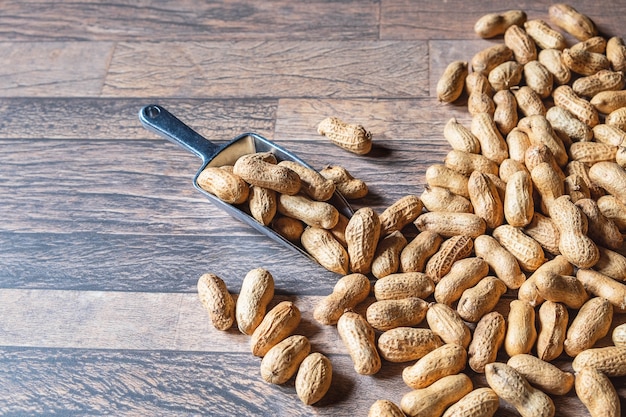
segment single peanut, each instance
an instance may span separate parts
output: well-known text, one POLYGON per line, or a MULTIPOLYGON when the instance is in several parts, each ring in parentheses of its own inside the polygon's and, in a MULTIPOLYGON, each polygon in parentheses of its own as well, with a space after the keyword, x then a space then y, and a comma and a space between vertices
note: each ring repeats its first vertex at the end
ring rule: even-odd
POLYGON ((605 298, 607 300, 618 310, 626 310, 626 285, 623 284, 599 272, 589 269, 579 269, 576 274, 577 279, 583 284, 587 292, 596 296, 605 298))
POLYGON ((275 216, 271 223, 271 228, 282 236, 286 239, 293 243, 299 243, 304 230, 304 224, 299 220, 285 216, 275 216))
POLYGON ((475 33, 482 38, 492 38, 504 34, 509 27, 513 25, 523 25, 526 20, 526 13, 521 10, 509 10, 498 13, 490 13, 482 16, 475 22, 474 29, 475 33))
POLYGON ((590 166, 600 162, 615 162, 618 147, 604 143, 596 142, 576 142, 571 145, 569 149, 569 153, 572 160, 580 161, 590 166))
POLYGON ((592 368, 604 374, 609 377, 621 377, 626 376, 626 347, 622 346, 610 346, 606 347, 587 349, 576 356, 572 362, 572 367, 575 372, 580 372, 583 368, 588 367, 592 368))
POLYGON ((484 220, 485 224, 488 229, 493 229, 503 223, 504 219, 504 215, 503 204, 500 198, 496 186, 487 175, 479 171, 475 171, 471 173, 468 182, 468 191, 471 203, 474 208, 474 214, 484 220))
POLYGON ((263 358, 261 362, 261 375, 264 380, 273 384, 283 384, 289 380, 297 371, 303 360, 309 355, 311 348, 309 340, 305 336, 299 335, 294 335, 288 337, 271 348, 263 358))
POLYGON ((568 49, 564 49, 562 55, 564 64, 574 72, 586 76, 592 75, 602 70, 608 70, 610 67, 610 63, 608 59, 604 54, 593 52, 583 49, 578 49, 570 48, 568 49))
POLYGON ((255 268, 247 273, 243 280, 238 298, 236 302, 235 311, 236 320, 239 330, 244 334, 251 335, 264 318, 267 307, 274 295, 274 279, 270 272, 262 268, 255 268))
POLYGON ((608 114, 605 118, 605 122, 607 125, 614 126, 622 130, 626 130, 626 107, 622 107, 615 110, 608 114))
POLYGON ((467 95, 469 96, 473 93, 483 93, 490 97, 493 97, 493 91, 487 77, 483 74, 479 72, 472 72, 468 74, 465 80, 465 90, 467 95))
POLYGON ((397 272, 400 266, 400 255, 403 249, 407 244, 407 240, 400 231, 396 231, 381 239, 377 246, 372 263, 371 268, 372 274, 377 278, 381 278, 390 274, 397 272))
POLYGON ((468 72, 468 63, 465 61, 454 61, 448 65, 439 79, 436 89, 437 98, 442 102, 449 103, 455 101, 460 96, 463 91, 464 85, 468 72))
POLYGON ((431 278, 424 273, 418 272, 403 272, 389 275, 377 280, 374 284, 374 295, 377 300, 396 300, 414 297, 425 299, 433 293, 435 286, 431 278))
POLYGON ((293 333, 300 323, 301 317, 300 309, 291 301, 283 301, 278 304, 267 313, 259 325, 252 334, 250 339, 250 343, 252 354, 256 356, 263 357, 272 347, 293 333))
POLYGON ((379 238, 381 226, 378 214, 372 209, 368 207, 363 207, 356 211, 350 219, 346 228, 345 233, 350 264, 350 268, 351 272, 369 273, 379 238))
POLYGON ((416 219, 422 211, 423 205, 418 196, 414 195, 406 195, 393 203, 380 214, 379 218, 381 226, 380 227, 380 235, 383 237, 395 231, 399 231, 416 219))
POLYGON ((437 284, 443 276, 449 272, 452 266, 457 260, 465 258, 469 256, 473 248, 473 241, 471 237, 467 235, 460 235, 451 237, 443 242, 437 252, 427 261, 425 271, 428 276, 437 284))
POLYGON ((328 230, 315 227, 307 227, 301 234, 300 240, 304 249, 321 265, 328 270, 334 272, 344 275, 348 274, 349 264, 349 255, 343 246, 333 237, 332 233, 328 230))
POLYGON ((319 134, 325 136, 334 144, 350 152, 360 155, 364 155, 370 152, 372 148, 372 134, 361 125, 348 123, 336 117, 328 117, 320 122, 317 128, 319 134))
POLYGON ((473 71, 484 74, 488 74, 495 68, 499 66, 499 65, 508 61, 513 57, 513 51, 504 44, 496 44, 483 49, 473 56, 470 62, 473 71))
POLYGON ((569 356, 574 357, 584 350, 592 348, 598 340, 607 335, 609 331, 613 317, 613 309, 611 304, 607 300, 600 297, 596 297, 587 301, 580 309, 571 324, 567 332, 567 336, 564 342, 565 351, 569 356))
POLYGON ((570 175, 564 179, 564 193, 570 196, 571 200, 575 203, 579 200, 584 199, 590 199, 591 195, 590 191, 587 186, 582 177, 578 175, 570 175))
POLYGON ((535 275, 534 281, 539 294, 543 299, 564 304, 568 307, 574 309, 580 308, 590 297, 581 282, 577 280, 575 276, 562 275, 551 272, 546 272, 535 275))
POLYGON ((547 361, 551 361, 559 357, 563 351, 569 316, 568 310, 563 304, 550 301, 545 301, 540 307, 538 313, 539 324, 540 328, 537 340, 537 358, 547 361))
POLYGON ((523 68, 523 74, 526 84, 542 98, 547 98, 553 90, 553 75, 544 65, 539 62, 536 58, 526 63, 523 68))
POLYGON ((470 176, 475 171, 497 175, 498 173, 498 166, 495 162, 480 154, 475 154, 463 151, 451 150, 446 156, 444 162, 446 167, 450 168, 464 175, 470 176))
POLYGON ((507 287, 500 279, 492 276, 487 276, 480 280, 475 286, 468 289, 463 292, 459 300, 457 307, 457 311, 459 315, 463 320, 474 323, 478 322, 483 316, 493 310, 504 293, 506 293, 507 287))
POLYGON ((484 277, 488 274, 489 266, 486 261, 481 258, 475 257, 470 257, 456 261, 451 267, 450 271, 440 279, 435 288, 434 297, 437 302, 450 305, 459 299, 464 291, 478 283, 484 277))
POLYGON ((199 187, 208 192, 214 195, 224 202, 231 204, 241 204, 248 198, 249 188, 245 181, 240 177, 221 168, 217 167, 206 167, 198 176, 196 180, 199 187))
POLYGON ((606 47, 606 53, 607 57, 610 62, 611 66, 614 71, 622 71, 626 70, 626 47, 622 38, 614 36, 608 39, 606 47))
POLYGON ((315 201, 303 195, 297 195, 279 194, 277 202, 277 210, 280 214, 300 220, 310 226, 326 229, 331 229, 337 224, 339 216, 339 212, 334 206, 327 202, 315 201))
POLYGON ((531 272, 534 271, 546 261, 544 252, 540 244, 528 235, 524 234, 521 230, 510 225, 505 224, 500 226, 493 230, 492 236, 507 250, 516 258, 520 266, 523 270, 531 272))
POLYGON ((235 303, 232 296, 229 292, 223 279, 212 273, 207 273, 200 276, 197 283, 197 289, 199 298, 202 304, 209 316, 214 327, 219 330, 227 330, 231 328, 235 319, 235 303))
POLYGON ((508 150, 504 139, 498 129, 491 115, 487 113, 478 113, 473 116, 471 122, 470 131, 473 133, 480 143, 482 156, 483 155, 497 164, 500 164, 504 159, 508 158, 508 150))
POLYGON ((532 38, 526 33, 525 29, 520 26, 512 25, 504 32, 504 42, 513 52, 514 58, 519 64, 524 65, 531 61, 536 60, 537 56, 537 50, 536 45, 532 38))
POLYGON ((431 187, 442 187, 447 189, 453 193, 464 197, 469 198, 469 194, 467 188, 468 178, 464 175, 442 164, 433 164, 426 169, 425 176, 426 182, 431 187))
POLYGON ((554 89, 553 93, 552 93, 555 105, 559 106, 569 111, 581 121, 591 127, 593 127, 599 123, 598 111, 587 101, 577 95, 569 85, 562 85, 554 89))
POLYGON ((592 181, 607 191, 618 199, 622 204, 626 205, 626 178, 626 170, 618 165, 616 162, 604 161, 606 162, 599 162, 592 165, 589 171, 589 175, 592 181))
POLYGON ((248 205, 252 216, 260 223, 264 225, 269 225, 276 214, 277 210, 277 199, 276 192, 270 189, 256 186, 251 186, 248 198, 248 205))
POLYGON ((342 314, 337 323, 337 330, 344 345, 347 349, 350 356, 353 362, 355 371, 359 374, 364 375, 372 375, 377 373, 381 367, 381 361, 375 343, 375 334, 374 330, 363 316, 355 312, 349 310, 342 314))
POLYGON ((543 50, 553 49, 554 50, 563 50, 567 46, 565 37, 558 31, 554 29, 546 22, 540 19, 533 19, 524 23, 524 27, 528 35, 533 39, 537 46, 543 50))
POLYGON ((605 124, 597 124, 592 130, 594 138, 597 141, 608 145, 617 146, 626 146, 626 132, 616 127, 605 124))
POLYGON ((531 116, 538 115, 542 116, 546 114, 546 107, 538 93, 525 84, 524 86, 513 88, 512 91, 516 100, 519 111, 526 117, 531 116))
POLYGON ((608 195, 600 197, 597 201, 598 206, 603 215, 608 218, 612 220, 618 227, 622 233, 626 233, 626 204, 621 203, 617 197, 612 195, 608 195))
POLYGON ((476 256, 484 259, 489 266, 494 272, 498 278, 502 280, 508 288, 514 289, 518 289, 526 279, 525 275, 521 271, 518 262, 514 256, 500 245, 496 239, 488 235, 481 235, 476 238, 474 242, 474 248, 476 256))
POLYGON ((328 179, 332 180, 335 185, 336 190, 340 192, 346 199, 358 199, 367 195, 368 191, 367 185, 363 180, 353 177, 351 173, 341 166, 327 166, 320 171, 320 175, 328 179))
POLYGON ((469 199, 460 195, 453 193, 447 188, 436 186, 430 186, 426 185, 420 199, 428 211, 434 212, 439 211, 460 212, 473 213, 473 208, 469 199))
MULTIPOLYGON (((514 127, 509 133, 506 137, 506 141, 509 152, 509 158, 510 158, 521 163, 523 163, 525 159, 525 154, 527 150, 531 147, 531 143, 529 138, 527 134, 518 127, 514 127)), ((516 120, 516 126, 517 124, 517 118, 516 120)))
POLYGON ((446 376, 458 374, 465 368, 467 361, 467 352, 462 346, 454 344, 445 344, 427 353, 413 365, 405 368, 402 373, 402 379, 411 389, 419 389, 427 387, 446 376))
POLYGON ((512 367, 518 372, 532 385, 546 393, 553 395, 565 395, 573 388, 575 378, 572 373, 563 371, 554 365, 529 354, 520 354, 512 356, 507 362, 507 365, 512 367))
POLYGON ((530 385, 526 379, 520 373, 510 366, 502 363, 491 363, 485 366, 485 372, 488 384, 496 393, 501 399, 513 405, 522 417, 553 417, 555 413, 555 407, 553 402, 548 395, 530 385))
POLYGON ((578 50, 583 50, 603 54, 605 53, 607 42, 605 38, 601 36, 594 36, 584 40, 578 42, 571 46, 571 49, 578 50))
POLYGON ((546 113, 546 118, 557 132, 561 132, 565 134, 575 141, 590 141, 593 137, 593 131, 589 126, 578 119, 569 111, 558 106, 553 106, 546 113))
POLYGON ((301 182, 301 191, 314 200, 319 201, 327 201, 332 197, 335 190, 335 186, 332 180, 325 178, 318 172, 310 168, 293 161, 281 161, 277 165, 287 167, 295 172, 299 175, 301 182))
POLYGON ((271 153, 256 153, 241 156, 235 163, 233 169, 233 173, 252 185, 271 189, 277 192, 288 195, 294 195, 299 192, 301 185, 300 178, 297 173, 287 167, 276 165, 276 160, 271 153))
POLYGON ((444 137, 449 143, 453 150, 457 150, 476 154, 480 152, 480 144, 477 138, 472 134, 470 130, 457 121, 456 118, 451 118, 444 127, 443 133, 444 137))
POLYGON ((593 269, 602 274, 610 277, 618 281, 626 281, 626 256, 606 248, 599 247, 600 255, 598 262, 594 265, 593 269))
POLYGON ((535 312, 533 308, 529 303, 522 300, 513 300, 510 304, 510 309, 507 321, 507 330, 504 341, 504 346, 506 353, 510 356, 523 353, 529 353, 534 345, 537 338, 537 331, 535 327, 535 312))
POLYGON ((551 21, 557 26, 573 36, 581 42, 597 35, 597 28, 591 19, 578 11, 570 5, 563 3, 558 3, 550 6, 548 12, 551 21))
MULTIPOLYGON (((513 93, 509 90, 500 90, 494 94, 493 99, 495 106, 493 117, 495 123, 499 131, 504 135, 508 135, 516 126, 518 121, 517 106, 517 102, 513 93)), ((510 148, 508 153, 511 153, 510 148)))
POLYGON ((508 224, 518 227, 523 227, 529 224, 532 220, 534 213, 533 186, 532 180, 527 171, 519 171, 512 175, 507 184, 503 208, 504 208, 504 215, 508 224))
POLYGON ((394 328, 414 326, 420 323, 424 320, 428 306, 428 302, 416 297, 409 297, 402 299, 382 300, 374 302, 367 308, 366 315, 367 320, 373 328, 383 332, 394 328))
POLYGON ((560 235, 559 244, 559 249, 562 255, 571 263, 580 268, 588 268, 594 265, 599 259, 599 251, 596 244, 586 235, 588 226, 586 217, 579 208, 574 205, 569 196, 565 195, 555 199, 549 207, 550 216, 559 230, 560 235))
POLYGON ((443 344, 439 336, 435 334, 432 330, 424 328, 404 327, 396 327, 382 333, 378 339, 378 350, 383 358, 390 362, 398 363, 411 361, 419 359, 443 344))
POLYGON ((443 239, 439 234, 431 231, 425 231, 420 233, 402 249, 400 256, 400 266, 399 270, 402 272, 423 272, 428 259, 438 251, 443 239))
POLYGON ((458 374, 444 377, 428 387, 411 391, 403 396, 401 400, 401 407, 404 413, 409 416, 440 417, 446 409, 472 391, 473 387, 471 379, 466 374, 458 374))
POLYGON ((319 301, 313 312, 313 318, 321 324, 332 325, 336 324, 339 319, 346 309, 351 309, 364 300, 369 295, 370 289, 370 282, 366 275, 355 273, 345 276, 338 280, 333 288, 333 292, 319 301))
POLYGON ((316 403, 324 397, 330 388, 332 381, 332 363, 326 356, 318 352, 314 352, 309 354, 301 363, 297 372, 295 382, 295 389, 298 396, 304 404, 309 405, 316 403))
POLYGON ((522 71, 523 67, 521 64, 515 61, 506 61, 493 68, 488 74, 488 78, 489 82, 495 91, 512 88, 520 84, 523 77, 522 71))
POLYGON ((572 84, 572 89, 578 96, 585 97, 593 97, 600 93, 605 91, 620 90, 624 88, 626 80, 623 73, 609 70, 601 70, 592 75, 576 79, 572 84))
POLYGON ((444 237, 450 237, 460 235, 466 235, 471 237, 475 237, 485 233, 487 227, 485 221, 477 215, 472 213, 436 212, 427 212, 420 215, 414 223, 420 232, 429 230, 435 232, 444 237))
POLYGON ((483 112, 487 113, 493 116, 495 109, 495 104, 492 98, 489 94, 482 92, 474 92, 469 95, 467 102, 468 112, 472 115, 483 112))
POLYGON ((590 413, 591 417, 617 417, 621 416, 621 408, 620 399, 613 384, 607 376, 597 370, 590 367, 586 367, 581 369, 577 372, 575 384, 576 393, 578 397, 590 413))
POLYGON ((467 348, 471 340, 471 335, 470 330, 456 311, 448 305, 440 303, 432 303, 426 313, 426 318, 429 328, 446 343, 452 343, 460 345, 467 348))
POLYGON ((468 363, 474 372, 484 373, 486 364, 496 362, 497 354, 504 341, 506 330, 506 322, 501 313, 494 311, 485 315, 481 318, 476 326, 472 340, 468 348, 468 352, 469 358, 468 363))

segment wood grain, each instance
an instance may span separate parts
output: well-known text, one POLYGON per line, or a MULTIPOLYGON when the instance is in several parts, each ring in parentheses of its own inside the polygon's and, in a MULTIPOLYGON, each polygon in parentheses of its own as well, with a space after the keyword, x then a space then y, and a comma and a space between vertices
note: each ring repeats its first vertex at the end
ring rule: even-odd
POLYGON ((132 97, 141 94, 148 97, 296 97, 300 96, 349 97, 407 97, 424 94, 427 71, 426 44, 421 41, 406 42, 388 41, 373 42, 355 41, 336 42, 330 41, 305 42, 277 41, 239 41, 235 42, 208 42, 118 43, 113 55, 102 92, 104 96, 132 97), (171 69, 174 62, 176 67, 175 73, 171 69))
POLYGON ((3 1, 3 12, 0 18, 0 40, 34 41, 56 39, 62 40, 97 41, 101 40, 122 41, 130 39, 138 41, 191 40, 258 39, 307 40, 374 40, 378 39, 379 2, 374 0, 331 2, 317 0, 304 2, 294 2, 287 0, 273 0, 261 2, 222 1, 214 2, 199 2, 191 0, 168 0, 155 3, 131 3, 121 0, 101 2, 85 1, 62 2, 16 1, 3 1))

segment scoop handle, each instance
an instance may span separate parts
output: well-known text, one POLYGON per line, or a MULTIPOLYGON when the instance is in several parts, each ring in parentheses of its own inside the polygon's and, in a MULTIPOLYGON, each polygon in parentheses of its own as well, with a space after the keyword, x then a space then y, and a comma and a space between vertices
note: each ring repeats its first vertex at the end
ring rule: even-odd
POLYGON ((169 140, 179 145, 200 157, 205 163, 216 155, 221 150, 220 146, 213 143, 202 136, 161 106, 153 104, 142 107, 139 113, 139 119, 145 128, 164 137, 169 140))

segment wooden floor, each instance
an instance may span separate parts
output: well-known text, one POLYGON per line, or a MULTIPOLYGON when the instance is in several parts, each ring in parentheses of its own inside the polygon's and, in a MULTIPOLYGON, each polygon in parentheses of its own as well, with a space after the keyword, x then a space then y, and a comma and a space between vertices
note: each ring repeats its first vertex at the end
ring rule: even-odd
MULTIPOLYGON (((354 207, 369 206, 380 212, 405 194, 422 194, 426 167, 442 161, 449 148, 441 133, 450 116, 466 122, 471 118, 463 105, 441 105, 435 98, 434 87, 445 66, 454 59, 468 60, 474 53, 496 41, 479 40, 473 32, 473 22, 485 13, 522 7, 530 18, 547 18, 548 2, 363 0, 165 1, 63 1, 3 0, 0 15, 0 325, 0 415, 123 416, 251 415, 258 416, 364 416, 375 399, 398 401, 409 390, 400 377, 405 364, 384 363, 381 373, 370 377, 357 375, 334 327, 318 325, 311 316, 316 302, 330 292, 338 276, 245 226, 210 204, 191 184, 201 160, 143 128, 137 118, 140 107, 158 102, 211 140, 224 141, 252 130, 295 152, 318 169, 328 164, 341 164, 369 184, 371 194, 354 207), (299 332, 310 338, 314 349, 330 356, 335 369, 330 393, 316 406, 304 406, 296 396, 292 380, 283 386, 268 385, 260 378, 259 361, 249 351, 248 338, 235 329, 222 333, 213 329, 195 294, 197 278, 207 271, 223 277, 232 293, 238 293, 244 274, 256 267, 268 268, 277 282, 275 302, 293 299, 304 313, 299 332), (376 148, 365 157, 344 152, 316 133, 317 123, 332 115, 366 126, 373 134, 376 148)), ((614 0, 599 6, 579 0, 570 3, 593 18, 604 34, 625 36, 623 22, 626 3, 614 0)), ((558 416, 588 416, 572 392, 556 399, 558 416)), ((626 380, 614 380, 626 410, 626 380)), ((504 402, 498 415, 517 415, 504 402)), ((484 377, 472 374, 476 386, 486 386, 484 377)), ((568 370, 569 362, 565 357, 558 363, 568 370)), ((508 299, 499 306, 506 312, 508 299)))

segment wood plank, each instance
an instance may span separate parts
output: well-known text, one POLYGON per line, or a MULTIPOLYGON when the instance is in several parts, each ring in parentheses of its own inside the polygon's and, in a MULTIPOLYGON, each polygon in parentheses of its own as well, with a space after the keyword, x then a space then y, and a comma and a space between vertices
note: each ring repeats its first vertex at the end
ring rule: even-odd
POLYGON ((96 98, 22 97, 0 97, 0 139, 78 139, 82 140, 151 139, 164 140, 159 136, 148 132, 139 122, 138 113, 143 106, 154 103, 163 106, 208 139, 216 141, 227 141, 245 132, 257 132, 269 138, 273 135, 277 101, 258 98, 253 100, 239 99, 214 100, 210 99, 174 99, 150 98, 108 99, 96 98))
POLYGON ((131 4, 122 0, 103 2, 84 1, 64 2, 16 1, 3 1, 3 12, 0 18, 0 41, 76 40, 85 41, 117 41, 131 39, 143 41, 182 40, 257 40, 261 39, 304 40, 377 40, 378 34, 379 2, 375 0, 361 1, 356 0, 328 3, 322 0, 295 2, 284 0, 274 0, 255 3, 231 1, 198 2, 191 0, 174 0, 160 1, 156 4, 131 4))
POLYGON ((335 42, 331 41, 303 42, 283 41, 243 41, 239 42, 120 42, 115 49, 102 93, 108 97, 211 97, 215 98, 282 97, 411 97, 423 95, 427 87, 427 44, 422 41, 399 42, 395 41, 368 42, 364 41, 335 42))
POLYGON ((2 42, 0 46, 0 60, 5 63, 10 61, 10 65, 1 65, 0 70, 0 95, 5 97, 26 96, 49 96, 54 95, 66 97, 87 96, 96 96, 100 94, 108 67, 114 48, 114 42, 92 42, 88 43, 74 42, 35 42, 13 43, 2 42))
MULTIPOLYGON (((425 3, 408 0, 381 0, 381 14, 380 35, 381 39, 446 39, 450 40, 473 39, 478 38, 473 29, 475 22, 482 16, 486 14, 513 9, 520 9, 525 11, 529 19, 541 19, 549 21, 548 12, 549 4, 536 0, 519 3, 509 3, 492 0, 482 1, 478 3, 472 3, 471 7, 467 7, 467 3, 460 0, 450 0, 443 2, 431 2, 425 3)), ((612 2, 598 7, 582 0, 573 0, 567 2, 580 12, 589 16, 597 25, 601 33, 610 36, 624 36, 622 23, 620 18, 626 11, 626 6, 620 2, 612 2)))
POLYGON ((125 235, 106 233, 66 233, 62 234, 28 233, 0 233, 0 278, 3 288, 23 288, 128 291, 164 292, 177 291, 195 291, 197 280, 202 273, 211 272, 217 274, 236 289, 247 272, 253 268, 264 267, 274 274, 280 283, 276 291, 285 294, 310 294, 325 295, 329 293, 339 276, 326 270, 313 261, 235 221, 233 225, 224 225, 221 235, 215 235, 210 232, 175 236, 161 235, 125 235))
POLYGON ((201 415, 222 416, 243 415, 342 416, 354 416, 354 409, 365 410, 378 398, 391 398, 397 402, 408 389, 403 385, 400 375, 403 365, 391 365, 374 377, 357 376, 352 369, 350 358, 345 355, 328 355, 334 365, 333 382, 327 396, 313 406, 305 406, 296 396, 293 379, 281 386, 265 383, 260 376, 260 360, 247 353, 230 353, 208 354, 204 352, 155 351, 123 351, 111 350, 0 348, 0 357, 5 365, 0 370, 0 414, 8 416, 39 415, 45 414, 78 415, 112 414, 119 415, 173 415, 184 416, 201 415))

